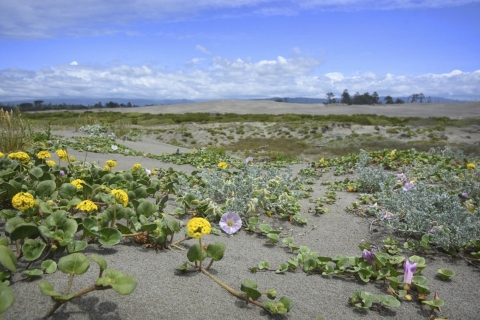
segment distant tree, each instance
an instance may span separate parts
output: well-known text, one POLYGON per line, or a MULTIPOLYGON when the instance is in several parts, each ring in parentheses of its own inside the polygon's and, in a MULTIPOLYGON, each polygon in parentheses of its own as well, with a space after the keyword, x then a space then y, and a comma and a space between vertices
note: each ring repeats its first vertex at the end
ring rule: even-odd
POLYGON ((18 106, 21 111, 28 111, 32 109, 34 105, 31 103, 20 103, 18 106))
POLYGON ((342 94, 341 99, 341 103, 344 103, 350 105, 352 104, 352 100, 349 93, 347 89, 345 89, 342 94))
POLYGON ((328 99, 328 104, 332 103, 332 101, 335 96, 332 92, 328 92, 326 95, 327 101, 328 99))
POLYGON ((374 91, 371 97, 371 103, 374 104, 379 104, 380 102, 379 100, 379 96, 377 92, 375 91, 374 91))
POLYGON ((404 104, 405 102, 405 101, 399 98, 398 97, 395 101, 395 104, 404 104))
POLYGON ((115 102, 111 101, 107 103, 106 103, 105 107, 108 108, 118 108, 119 106, 119 104, 115 102))
POLYGON ((34 103, 35 107, 40 107, 44 101, 42 100, 35 100, 34 103))
POLYGON ((431 97, 430 95, 427 99, 427 103, 431 103, 432 101, 431 97))
POLYGON ((420 103, 423 103, 423 101, 425 98, 424 94, 422 93, 418 94, 418 97, 417 97, 420 103))
POLYGON ((387 97, 384 97, 385 104, 394 104, 393 98, 389 95, 385 96, 387 97))

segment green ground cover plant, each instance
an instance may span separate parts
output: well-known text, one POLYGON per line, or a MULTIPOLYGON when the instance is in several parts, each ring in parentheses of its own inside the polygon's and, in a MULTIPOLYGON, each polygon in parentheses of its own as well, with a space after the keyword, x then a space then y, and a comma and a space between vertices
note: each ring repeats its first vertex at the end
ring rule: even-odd
MULTIPOLYGON (((125 238, 158 250, 180 248, 180 242, 198 238, 198 242, 187 251, 187 261, 178 270, 182 272, 202 272, 235 296, 274 313, 285 314, 292 308, 293 300, 285 296, 276 301, 276 290, 260 291, 256 282, 246 278, 241 285, 241 292, 232 289, 208 272, 209 267, 223 258, 227 246, 218 241, 204 248, 201 237, 221 231, 210 226, 210 222, 218 222, 224 232, 237 232, 241 229, 255 234, 273 244, 283 244, 293 255, 272 270, 267 260, 251 268, 252 272, 274 272, 280 274, 301 271, 310 275, 349 277, 363 283, 379 283, 385 290, 385 295, 377 295, 364 290, 353 292, 348 301, 354 308, 376 310, 395 307, 413 301, 429 307, 433 318, 445 302, 428 288, 429 280, 420 273, 428 266, 423 254, 433 255, 441 251, 464 259, 473 265, 480 263, 480 156, 448 148, 439 148, 426 151, 386 148, 374 151, 362 151, 335 158, 322 157, 299 173, 307 179, 295 177, 289 169, 290 159, 260 162, 254 158, 240 159, 227 155, 224 149, 213 148, 180 154, 144 154, 116 143, 107 137, 85 137, 72 141, 38 141, 31 145, 0 153, 0 216, 4 225, 0 242, 0 314, 16 301, 11 287, 20 277, 33 278, 59 271, 69 275, 69 287, 74 278, 85 273, 91 264, 82 251, 93 243, 109 246, 119 245, 125 238), (321 256, 292 237, 281 237, 281 231, 260 219, 276 217, 295 224, 309 224, 300 214, 300 199, 309 198, 309 187, 317 182, 327 188, 321 196, 312 200, 317 214, 328 215, 330 205, 334 204, 340 191, 357 193, 358 202, 346 211, 363 212, 394 232, 395 236, 387 238, 380 244, 367 243, 359 246, 359 256, 321 256), (103 167, 70 157, 65 151, 67 147, 80 151, 140 155, 172 163, 193 165, 199 169, 189 175, 172 169, 163 170, 135 165, 129 170, 115 171, 116 161, 108 160, 103 167), (322 175, 328 172, 340 177, 345 177, 343 181, 323 181, 322 175), (175 197, 177 208, 171 212, 164 212, 169 197, 175 197), (194 216, 183 228, 182 218, 194 216), (268 300, 260 303, 261 296, 266 296, 268 300), (234 212, 238 217, 224 217, 234 212), (203 261, 208 257, 210 261, 206 267, 203 261), (401 254, 404 249, 409 253, 407 257, 401 254)), ((104 258, 92 255, 90 259, 99 264, 100 274, 94 285, 72 294, 69 288, 60 294, 45 280, 38 283, 42 293, 51 297, 55 304, 46 316, 50 315, 61 305, 79 296, 96 290, 111 289, 120 294, 130 295, 137 286, 134 278, 107 268, 104 258)), ((443 268, 437 272, 445 280, 455 276, 455 271, 443 268)))

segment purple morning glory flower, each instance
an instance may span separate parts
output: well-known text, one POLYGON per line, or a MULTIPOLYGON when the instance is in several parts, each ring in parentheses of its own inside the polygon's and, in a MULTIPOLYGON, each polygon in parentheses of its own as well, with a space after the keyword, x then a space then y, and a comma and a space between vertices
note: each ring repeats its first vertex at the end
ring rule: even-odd
POLYGON ((61 177, 65 176, 65 173, 62 169, 59 173, 59 174, 61 177))
POLYGON ((252 157, 248 157, 247 159, 246 157, 245 163, 247 164, 255 159, 252 157))
POLYGON ((403 183, 407 182, 408 180, 405 174, 403 173, 395 175, 397 176, 397 180, 398 179, 403 183))
POLYGON ((414 184, 410 182, 406 182, 403 188, 404 192, 405 191, 411 190, 414 186, 414 184))
POLYGON ((230 235, 236 232, 241 228, 242 224, 242 222, 240 216, 235 212, 227 212, 222 215, 219 224, 222 230, 226 233, 230 235))
POLYGON ((410 285, 412 281, 413 276, 417 268, 417 263, 409 263, 411 262, 407 259, 405 260, 404 269, 404 273, 403 282, 410 285))
POLYGON ((362 258, 363 258, 369 262, 369 263, 373 265, 375 264, 373 248, 371 252, 370 250, 364 249, 362 253, 362 258))
POLYGON ((467 197, 468 199, 468 193, 464 192, 460 194, 461 197, 466 199, 467 197))

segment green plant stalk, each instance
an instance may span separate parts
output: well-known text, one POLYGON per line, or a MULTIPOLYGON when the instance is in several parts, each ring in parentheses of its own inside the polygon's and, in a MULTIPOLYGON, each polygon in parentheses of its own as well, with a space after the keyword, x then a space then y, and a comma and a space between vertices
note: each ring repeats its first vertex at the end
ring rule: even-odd
POLYGON ((199 269, 202 270, 203 253, 203 249, 201 240, 201 236, 200 234, 199 242, 200 250, 200 254, 199 269))
POLYGON ((116 203, 115 201, 114 208, 114 216, 111 222, 111 226, 109 227, 113 228, 114 226, 114 224, 116 220, 116 203))
POLYGON ((86 288, 78 292, 71 298, 67 300, 60 302, 56 301, 54 305, 47 313, 43 318, 43 319, 47 319, 48 317, 52 316, 55 311, 61 306, 65 303, 70 301, 75 298, 79 297, 92 291, 99 290, 105 290, 113 288, 110 286, 101 286, 93 285, 91 286, 86 288))
POLYGON ((67 295, 69 292, 73 283, 74 273, 71 273, 69 279, 64 295, 67 295))
POLYGON ((247 303, 251 303, 263 309, 265 309, 264 305, 261 302, 253 300, 246 295, 239 292, 230 287, 214 276, 206 270, 204 269, 200 269, 200 271, 209 277, 223 288, 229 292, 231 294, 242 300, 246 301, 247 303))

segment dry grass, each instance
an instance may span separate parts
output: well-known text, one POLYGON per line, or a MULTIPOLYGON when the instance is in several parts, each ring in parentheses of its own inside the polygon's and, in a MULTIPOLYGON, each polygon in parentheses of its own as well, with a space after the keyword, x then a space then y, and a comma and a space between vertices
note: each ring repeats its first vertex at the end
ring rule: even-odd
POLYGON ((16 111, 11 110, 10 112, 0 109, 0 151, 4 153, 14 151, 23 150, 31 144, 31 140, 30 138, 31 134, 29 126, 27 122, 21 119, 21 115, 18 108, 14 110, 16 111))

